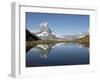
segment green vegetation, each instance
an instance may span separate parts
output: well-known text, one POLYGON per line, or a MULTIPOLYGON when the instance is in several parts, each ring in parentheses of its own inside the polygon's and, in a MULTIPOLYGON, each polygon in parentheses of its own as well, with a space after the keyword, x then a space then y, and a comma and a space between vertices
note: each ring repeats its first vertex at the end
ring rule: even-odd
POLYGON ((86 36, 76 40, 72 41, 74 43, 78 43, 83 44, 87 47, 89 47, 89 43, 90 43, 89 39, 89 35, 86 35, 86 36))
POLYGON ((79 39, 78 41, 81 43, 85 43, 89 44, 89 35, 87 35, 84 37, 79 39))
POLYGON ((84 36, 86 37, 81 38, 78 40, 80 43, 85 45, 85 46, 89 47, 90 42, 89 39, 89 35, 84 36))

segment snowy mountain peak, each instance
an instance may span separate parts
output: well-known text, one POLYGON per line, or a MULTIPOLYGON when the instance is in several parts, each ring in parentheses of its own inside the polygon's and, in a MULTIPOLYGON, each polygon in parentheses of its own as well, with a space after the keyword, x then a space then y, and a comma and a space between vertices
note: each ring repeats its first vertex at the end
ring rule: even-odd
POLYGON ((46 20, 45 22, 41 22, 40 26, 43 27, 48 27, 48 22, 46 20))
POLYGON ((57 36, 53 35, 51 30, 48 25, 48 22, 46 20, 45 22, 41 22, 40 24, 40 28, 38 32, 36 33, 35 34, 42 39, 51 39, 56 37, 57 36))
POLYGON ((41 22, 40 25, 40 30, 41 32, 45 31, 49 32, 50 30, 48 26, 48 22, 47 21, 45 22, 41 22))

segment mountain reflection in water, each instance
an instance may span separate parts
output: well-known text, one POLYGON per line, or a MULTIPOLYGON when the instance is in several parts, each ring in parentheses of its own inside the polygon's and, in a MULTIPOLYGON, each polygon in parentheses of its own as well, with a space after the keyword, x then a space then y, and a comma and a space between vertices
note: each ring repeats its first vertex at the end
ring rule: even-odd
POLYGON ((83 44, 67 43, 57 43, 55 44, 38 44, 35 46, 29 49, 26 53, 26 67, 42 66, 49 66, 54 65, 52 66, 57 65, 64 65, 68 64, 66 65, 82 64, 89 64, 89 47, 87 47, 87 46, 83 44), (72 56, 75 57, 75 58, 76 59, 71 61, 71 59, 67 58, 68 56, 72 58, 72 56), (78 62, 74 63, 76 62, 71 62, 76 60, 78 62), (61 55, 62 58, 61 59, 60 56, 61 55), (56 61, 51 61, 54 59, 54 60, 56 61), (62 60, 64 59, 65 61, 62 60), (56 57, 58 57, 60 58, 58 58, 56 57), (55 60, 54 58, 56 58, 55 60), (69 63, 68 61, 69 59, 69 63))

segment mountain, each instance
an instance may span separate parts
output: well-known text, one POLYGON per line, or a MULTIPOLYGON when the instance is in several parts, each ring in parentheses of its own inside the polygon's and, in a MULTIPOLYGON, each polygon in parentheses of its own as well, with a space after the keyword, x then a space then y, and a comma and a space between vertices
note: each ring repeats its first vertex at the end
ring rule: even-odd
POLYGON ((26 30, 26 41, 30 41, 34 40, 37 41, 35 40, 40 40, 40 38, 36 36, 36 35, 31 33, 27 28, 26 30))
POLYGON ((86 32, 78 33, 80 34, 68 35, 64 35, 64 39, 65 38, 68 40, 76 40, 84 37, 90 34, 89 33, 87 30, 86 32))
POLYGON ((89 31, 84 31, 86 32, 83 32, 79 34, 75 35, 78 37, 76 38, 81 38, 87 36, 85 35, 89 35, 89 31))
POLYGON ((84 37, 77 39, 79 42, 84 43, 88 43, 89 45, 89 35, 85 35, 84 37))
POLYGON ((48 23, 47 22, 43 22, 40 24, 40 28, 39 32, 33 33, 34 34, 40 38, 43 39, 56 39, 57 37, 56 36, 51 30, 48 26, 48 23))
POLYGON ((40 24, 38 32, 32 32, 33 36, 34 34, 41 39, 45 40, 46 39, 57 39, 66 40, 70 40, 68 41, 79 39, 87 35, 89 35, 89 32, 88 31, 77 34, 71 35, 61 35, 57 34, 49 28, 48 23, 49 22, 41 22, 41 24, 40 24))
POLYGON ((64 35, 64 38, 70 41, 73 40, 77 39, 78 38, 74 35, 64 35))

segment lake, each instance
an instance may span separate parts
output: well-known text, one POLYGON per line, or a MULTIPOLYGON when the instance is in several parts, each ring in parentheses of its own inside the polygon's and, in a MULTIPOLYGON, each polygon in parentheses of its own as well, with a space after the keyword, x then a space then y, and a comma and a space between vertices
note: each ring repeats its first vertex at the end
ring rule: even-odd
POLYGON ((35 46, 29 49, 26 53, 26 67, 32 67, 47 66, 55 66, 70 65, 76 65, 89 64, 90 57, 88 56, 90 55, 89 52, 89 47, 87 47, 83 44, 69 43, 57 43, 53 44, 38 44, 35 46))

